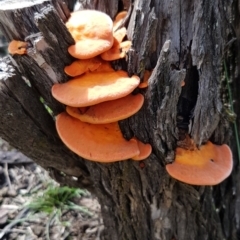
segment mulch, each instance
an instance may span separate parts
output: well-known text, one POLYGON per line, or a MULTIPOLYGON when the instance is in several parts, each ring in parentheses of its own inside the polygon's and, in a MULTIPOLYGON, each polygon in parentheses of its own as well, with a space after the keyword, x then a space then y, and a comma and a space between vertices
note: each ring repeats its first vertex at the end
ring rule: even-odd
POLYGON ((74 203, 78 206, 77 210, 67 209, 60 211, 57 209, 53 213, 36 212, 30 209, 27 205, 43 195, 45 190, 49 188, 49 186, 58 188, 60 186, 51 179, 46 171, 34 163, 28 158, 16 150, 11 148, 7 143, 0 139, 0 240, 4 239, 31 240, 40 239, 45 240, 63 240, 68 239, 75 240, 79 239, 84 240, 98 240, 104 228, 100 212, 100 206, 96 198, 92 197, 90 193, 83 189, 84 194, 73 199, 74 203))

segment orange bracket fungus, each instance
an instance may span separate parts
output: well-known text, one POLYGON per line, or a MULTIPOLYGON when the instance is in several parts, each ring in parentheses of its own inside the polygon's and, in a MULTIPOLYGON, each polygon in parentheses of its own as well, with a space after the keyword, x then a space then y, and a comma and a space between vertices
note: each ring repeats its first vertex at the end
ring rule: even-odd
POLYGON ((111 18, 106 14, 102 12, 93 10, 80 10, 82 11, 73 12, 67 22, 66 26, 71 34, 75 41, 75 45, 70 46, 68 49, 69 53, 74 57, 80 59, 86 59, 94 57, 106 51, 112 47, 114 39, 113 36, 113 23, 111 18))
POLYGON ((130 78, 126 72, 122 71, 118 71, 114 72, 104 72, 104 74, 100 72, 92 73, 88 73, 82 76, 73 79, 65 83, 61 84, 57 84, 53 85, 52 89, 52 93, 53 97, 63 104, 74 107, 83 107, 93 105, 102 102, 117 99, 126 96, 132 92, 138 85, 140 81, 139 76, 133 76, 130 78))
POLYGON ((119 30, 117 29, 120 28, 124 21, 127 15, 127 11, 123 11, 119 13, 118 13, 114 20, 113 25, 113 30, 115 31, 119 30))
POLYGON ((126 35, 127 31, 125 27, 123 27, 117 30, 117 31, 113 33, 114 40, 119 43, 121 43, 126 35))
POLYGON ((232 154, 230 148, 226 145, 216 145, 208 141, 206 144, 201 146, 200 149, 188 150, 178 147, 176 151, 175 161, 171 164, 167 164, 166 167, 167 172, 174 178, 178 180, 189 184, 196 185, 214 185, 218 184, 228 177, 232 171, 233 165, 232 154))
POLYGON ((13 40, 9 43, 8 48, 8 52, 13 55, 16 54, 22 55, 27 53, 26 46, 27 48, 28 43, 26 42, 16 40, 13 40))
POLYGON ((113 162, 117 161, 126 160, 133 157, 138 155, 140 153, 136 139, 127 140, 123 138, 122 134, 117 122, 106 124, 92 124, 83 122, 71 116, 64 112, 58 115, 56 119, 56 126, 58 133, 60 137, 67 147, 80 156, 89 160, 101 162, 113 162))
POLYGON ((105 61, 101 59, 101 65, 94 71, 97 72, 113 72, 115 71, 112 67, 110 63, 110 62, 105 61))
POLYGON ((110 63, 105 61, 100 58, 96 57, 88 59, 81 59, 76 60, 69 65, 64 68, 65 73, 70 76, 73 77, 79 76, 85 73, 90 72, 105 72, 114 71, 114 69, 112 68, 110 63))
POLYGON ((124 27, 118 30, 113 34, 114 38, 114 42, 112 48, 111 48, 103 53, 101 54, 101 58, 106 61, 111 61, 126 57, 126 53, 130 48, 132 43, 130 42, 132 41, 126 41, 122 42, 126 34, 126 28, 124 27))
POLYGON ((55 99, 66 105, 66 112, 59 114, 56 118, 56 125, 57 131, 61 139, 67 147, 80 156, 91 161, 104 162, 113 162, 131 159, 138 161, 147 158, 151 153, 152 149, 150 144, 145 144, 134 138, 128 141, 123 136, 118 124, 119 120, 125 119, 133 115, 140 110, 144 102, 144 98, 142 94, 131 95, 132 91, 137 88, 140 82, 140 78, 136 76, 129 77, 127 72, 121 70, 116 72, 112 67, 109 61, 125 57, 126 53, 131 45, 131 41, 122 41, 126 35, 126 28, 121 26, 126 15, 126 12, 122 12, 117 16, 113 24, 111 18, 104 13, 93 10, 84 10, 72 13, 66 24, 68 29, 75 41, 75 45, 70 46, 68 50, 71 55, 78 59, 68 66, 64 68, 65 73, 74 78, 63 84, 54 84, 52 88, 52 94, 55 99))
POLYGON ((145 70, 143 80, 139 85, 138 87, 140 88, 144 88, 148 87, 148 81, 152 73, 152 71, 145 70))
POLYGON ((114 41, 113 47, 107 51, 101 54, 101 58, 106 61, 111 61, 123 58, 125 57, 127 52, 130 48, 132 43, 130 42, 132 41, 125 41, 120 43, 116 42, 116 45, 114 41))
POLYGON ((120 120, 125 119, 131 116, 137 112, 139 111, 143 104, 144 100, 144 98, 142 94, 132 95, 130 94, 125 97, 110 101, 100 103, 89 107, 84 109, 67 106, 66 109, 67 113, 72 116, 81 120, 81 121, 90 123, 95 124, 103 124, 107 123, 116 122, 120 120))
POLYGON ((136 156, 132 157, 133 160, 135 160, 139 161, 145 159, 150 155, 152 151, 152 147, 151 145, 147 143, 148 144, 145 144, 137 139, 136 139, 140 153, 136 156))
POLYGON ((92 72, 96 70, 100 67, 101 63, 101 59, 95 58, 91 58, 89 59, 85 59, 77 60, 73 62, 68 66, 65 67, 64 70, 66 74, 72 77, 78 76, 83 74, 87 72, 92 72))

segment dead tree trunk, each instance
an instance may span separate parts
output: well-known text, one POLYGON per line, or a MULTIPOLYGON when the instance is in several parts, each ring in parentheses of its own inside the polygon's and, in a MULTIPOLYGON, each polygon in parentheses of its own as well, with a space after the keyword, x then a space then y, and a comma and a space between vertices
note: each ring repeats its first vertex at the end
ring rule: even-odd
MULTIPOLYGON (((129 8, 128 38, 132 40, 133 46, 126 61, 118 61, 114 63, 116 67, 121 67, 131 74, 136 74, 142 77, 145 69, 155 69, 149 81, 149 87, 145 90, 139 90, 145 97, 144 107, 134 116, 119 123, 123 133, 127 139, 135 136, 144 142, 149 142, 153 148, 151 156, 140 164, 131 160, 109 164, 101 164, 88 161, 76 156, 63 145, 56 134, 53 116, 64 110, 64 106, 53 99, 50 93, 51 86, 57 82, 64 82, 69 80, 62 69, 73 60, 67 52, 67 47, 74 43, 64 24, 69 16, 67 4, 60 0, 50 1, 14 1, 4 0, 0 6, 0 28, 8 41, 13 39, 22 40, 26 39, 31 46, 27 55, 7 57, 0 61, 0 136, 44 168, 50 170, 57 181, 76 187, 85 187, 96 194, 101 204, 105 228, 103 239, 120 240, 124 239, 135 240, 159 239, 164 240, 240 239, 240 187, 236 138, 229 122, 233 115, 232 108, 227 107, 231 99, 227 87, 231 81, 233 98, 238 100, 234 106, 236 113, 240 114, 238 87, 239 76, 240 41, 239 0, 226 1, 220 0, 171 1, 163 0, 149 1, 139 0, 134 2, 113 0, 97 1, 84 1, 81 7, 101 10, 114 17, 118 11, 129 8), (174 151, 181 132, 188 131, 198 145, 210 140, 218 144, 229 143, 233 151, 235 164, 232 176, 217 187, 194 187, 174 180, 165 172, 165 164, 174 160, 174 151), (45 109, 44 104, 52 110, 52 115, 45 109), (181 88, 180 83, 185 78, 185 86, 181 88), (230 76, 228 82, 224 77, 226 73, 230 76)), ((240 126, 238 118, 234 127, 240 126)))

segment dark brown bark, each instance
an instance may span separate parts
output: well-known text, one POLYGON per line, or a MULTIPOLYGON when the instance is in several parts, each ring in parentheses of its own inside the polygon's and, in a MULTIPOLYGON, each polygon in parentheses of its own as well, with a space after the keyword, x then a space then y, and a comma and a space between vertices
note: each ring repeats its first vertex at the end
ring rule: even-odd
MULTIPOLYGON (((222 80, 224 73, 228 72, 234 88, 233 94, 235 99, 239 100, 239 64, 240 34, 238 0, 225 1, 221 0, 173 1, 162 0, 150 1, 135 1, 132 5, 127 1, 85 1, 82 7, 106 11, 112 18, 120 10, 127 8, 131 10, 128 22, 128 38, 132 40, 133 46, 126 61, 116 61, 114 65, 128 70, 129 74, 143 75, 145 69, 155 68, 149 82, 148 90, 139 90, 145 97, 144 106, 139 112, 130 118, 119 123, 125 138, 135 136, 144 142, 149 142, 153 148, 153 152, 149 158, 144 161, 144 168, 137 162, 127 161, 110 164, 100 164, 85 160, 72 153, 61 143, 55 131, 53 118, 39 100, 41 96, 54 115, 64 110, 63 106, 53 99, 50 93, 51 86, 56 82, 66 82, 68 78, 62 69, 73 60, 67 52, 67 47, 74 42, 64 25, 69 13, 63 1, 53 1, 54 9, 48 1, 22 8, 12 5, 9 10, 4 9, 5 0, 0 7, 0 28, 8 40, 14 39, 27 40, 29 44, 28 54, 24 56, 13 56, 2 60, 0 67, 2 71, 0 86, 0 113, 1 117, 0 136, 46 169, 50 169, 56 179, 62 183, 86 188, 95 192, 102 206, 102 213, 105 225, 105 239, 151 240, 156 239, 165 240, 239 239, 239 222, 240 182, 237 177, 239 173, 235 139, 234 134, 231 138, 229 120, 233 112, 226 104, 229 100, 226 88, 226 80, 222 80), (235 166, 232 176, 217 187, 196 187, 181 183, 169 177, 165 170, 165 164, 174 160, 174 152, 180 133, 188 130, 198 146, 210 139, 217 144, 229 143, 233 151, 235 166), (184 78, 186 84, 182 89, 180 83, 184 78), (72 176, 76 177, 77 181, 72 181, 72 176), (222 67, 225 61, 227 69, 222 67)), ((238 102, 234 107, 239 110, 238 102)), ((236 126, 240 126, 238 118, 236 126)))

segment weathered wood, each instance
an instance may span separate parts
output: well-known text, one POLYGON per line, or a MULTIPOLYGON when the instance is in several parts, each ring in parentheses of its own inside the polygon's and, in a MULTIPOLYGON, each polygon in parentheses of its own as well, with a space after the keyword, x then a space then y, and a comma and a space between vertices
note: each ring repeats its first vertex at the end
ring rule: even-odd
MULTIPOLYGON (((149 81, 149 88, 138 91, 144 95, 145 101, 143 108, 135 115, 120 122, 123 135, 128 139, 135 136, 144 142, 149 142, 153 147, 153 152, 149 158, 140 162, 127 161, 110 164, 101 164, 84 160, 67 150, 60 141, 53 127, 53 119, 47 112, 39 100, 40 96, 44 98, 45 102, 55 115, 63 110, 63 106, 53 99, 50 93, 51 86, 56 82, 64 82, 68 80, 62 68, 73 60, 67 52, 67 47, 74 42, 64 25, 69 13, 61 1, 54 1, 55 11, 50 2, 38 1, 30 1, 32 6, 20 8, 13 4, 7 11, 2 3, 0 7, 0 27, 9 40, 14 38, 28 41, 29 47, 27 56, 12 56, 12 62, 16 62, 18 69, 9 64, 9 67, 2 67, 0 94, 0 135, 43 167, 49 168, 52 175, 59 182, 80 187, 85 186, 94 191, 101 203, 105 229, 103 239, 116 239, 145 240, 159 239, 163 240, 218 239, 238 239, 239 226, 237 221, 240 215, 237 209, 240 196, 240 186, 237 176, 239 169, 235 169, 232 176, 218 187, 195 187, 178 182, 169 177, 165 170, 165 163, 173 161, 179 130, 186 132, 189 130, 198 145, 210 138, 216 143, 226 143, 229 139, 229 125, 220 90, 222 74, 221 62, 224 56, 232 73, 231 78, 236 84, 235 89, 239 88, 238 82, 240 66, 236 67, 236 58, 240 58, 240 46, 239 41, 227 48, 228 52, 235 52, 235 58, 225 52, 227 43, 236 33, 229 27, 232 23, 230 17, 236 0, 232 0, 228 3, 221 1, 176 1, 158 0, 154 2, 141 0, 134 1, 128 27, 128 38, 132 40, 133 44, 127 58, 127 64, 124 60, 115 62, 116 67, 127 69, 130 75, 137 74, 142 77, 145 69, 155 69, 149 81), (72 176, 78 177, 78 181, 72 181, 72 176), (26 84, 25 79, 31 83, 31 88, 26 84), (181 88, 181 83, 184 78, 185 86, 181 88), (230 221, 234 217, 236 222, 230 221), (237 75, 232 74, 238 70, 237 75), (27 95, 21 94, 27 91, 27 95)), ((112 18, 119 11, 132 5, 129 1, 80 1, 82 8, 98 9, 107 12, 112 18)), ((240 38, 240 24, 235 22, 238 36, 240 38)), ((236 21, 239 17, 239 10, 235 10, 236 21)), ((235 91, 235 97, 240 100, 240 95, 235 91)), ((232 144, 234 157, 236 153, 232 144)))
POLYGON ((8 38, 13 39, 14 37, 23 41, 26 37, 29 42, 28 56, 18 56, 16 55, 1 62, 1 105, 0 109, 1 121, 1 136, 15 147, 19 149, 26 155, 45 168, 50 169, 52 168, 69 175, 79 177, 81 180, 80 185, 89 186, 91 182, 88 171, 83 164, 82 159, 71 152, 60 142, 55 129, 53 118, 46 110, 44 106, 40 101, 41 96, 49 109, 54 114, 63 111, 64 107, 51 96, 51 86, 56 82, 63 82, 68 79, 67 75, 63 72, 63 67, 73 60, 67 52, 67 47, 74 42, 74 41, 66 29, 64 24, 48 1, 41 1, 34 5, 32 1, 27 1, 24 8, 14 9, 14 5, 8 6, 8 10, 4 10, 6 5, 2 4, 1 17, 2 30, 8 38), (55 34, 49 35, 52 26, 55 26, 55 34), (21 27, 17 24, 13 26, 14 22, 21 23, 21 27), (12 14, 13 11, 18 11, 18 14, 12 14), (11 129, 11 134, 8 133, 8 129, 11 129), (18 65, 18 70, 15 66, 13 65, 18 65), (60 32, 62 33, 60 38, 60 32))
POLYGON ((54 168, 71 176, 75 176, 81 179, 86 183, 86 188, 91 182, 88 172, 81 159, 66 148, 58 138, 54 125, 53 119, 47 111, 35 92, 33 88, 29 87, 17 69, 11 64, 9 59, 6 58, 0 62, 1 75, 0 88, 0 113, 1 117, 0 122, 0 127, 1 137, 9 142, 14 147, 18 149, 27 156, 46 169, 54 168))

